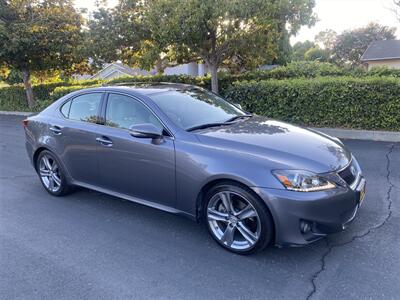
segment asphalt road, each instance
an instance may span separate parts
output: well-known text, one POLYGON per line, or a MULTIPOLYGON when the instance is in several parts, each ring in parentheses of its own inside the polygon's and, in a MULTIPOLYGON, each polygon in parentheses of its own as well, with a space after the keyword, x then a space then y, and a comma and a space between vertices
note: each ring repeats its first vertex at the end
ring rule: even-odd
POLYGON ((204 227, 187 219, 99 193, 82 189, 62 198, 54 198, 44 191, 25 153, 23 132, 20 117, 0 115, 0 299, 206 299, 308 299, 400 299, 400 144, 359 141, 344 141, 359 160, 368 182, 366 199, 356 219, 347 230, 311 245, 300 248, 280 248, 272 247, 261 253, 246 257, 232 254, 219 247, 208 235, 204 227))

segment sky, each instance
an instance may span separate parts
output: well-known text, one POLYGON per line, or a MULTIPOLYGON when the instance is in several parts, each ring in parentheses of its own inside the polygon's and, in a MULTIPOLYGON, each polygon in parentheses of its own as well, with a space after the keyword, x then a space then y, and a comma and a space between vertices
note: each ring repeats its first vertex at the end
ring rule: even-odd
POLYGON ((383 25, 397 28, 397 37, 400 38, 400 20, 397 20, 394 13, 389 9, 393 7, 393 0, 316 0, 316 6, 314 10, 318 17, 319 21, 311 28, 303 27, 296 36, 291 39, 292 43, 299 41, 314 40, 315 35, 324 30, 328 29, 332 29, 339 33, 343 32, 345 30, 366 26, 369 22, 376 22, 383 25))
MULTIPOLYGON (((316 0, 316 6, 314 10, 319 20, 313 27, 309 28, 306 26, 302 27, 298 34, 290 39, 292 44, 298 41, 314 40, 315 35, 321 31, 328 29, 332 29, 339 33, 345 30, 366 26, 370 22, 376 22, 383 25, 397 28, 397 36, 400 40, 400 21, 396 19, 395 14, 389 9, 393 7, 393 0, 316 0)), ((92 11, 95 7, 95 0, 75 0, 75 6, 81 8, 86 8, 92 11)), ((109 7, 115 6, 118 0, 107 0, 109 7)))

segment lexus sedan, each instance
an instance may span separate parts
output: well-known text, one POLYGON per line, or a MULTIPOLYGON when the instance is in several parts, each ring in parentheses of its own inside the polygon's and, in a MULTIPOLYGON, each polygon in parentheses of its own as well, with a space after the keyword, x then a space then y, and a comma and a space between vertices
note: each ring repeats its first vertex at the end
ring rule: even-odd
POLYGON ((348 223, 353 220, 364 198, 365 192, 365 180, 356 159, 339 140, 321 133, 245 112, 241 108, 204 89, 190 85, 157 83, 149 85, 99 87, 81 90, 68 94, 52 104, 40 113, 23 121, 26 135, 26 146, 29 157, 46 191, 55 196, 65 195, 75 186, 88 188, 173 213, 181 214, 205 223, 213 239, 221 246, 235 253, 246 254, 265 248, 269 244, 294 246, 308 244, 334 232, 344 230, 348 223))

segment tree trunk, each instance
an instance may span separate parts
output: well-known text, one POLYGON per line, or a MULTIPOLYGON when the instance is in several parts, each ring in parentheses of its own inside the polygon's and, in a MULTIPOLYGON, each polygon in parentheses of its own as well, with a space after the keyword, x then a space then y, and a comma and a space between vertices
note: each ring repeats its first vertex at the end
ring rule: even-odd
POLYGON ((157 60, 155 66, 155 67, 157 74, 158 75, 162 75, 164 71, 163 64, 163 60, 164 59, 160 58, 158 59, 157 60))
POLYGON ((27 99, 28 107, 31 108, 34 106, 35 102, 34 96, 31 83, 30 80, 30 73, 28 70, 24 69, 25 70, 22 70, 23 81, 27 99))
POLYGON ((216 65, 212 64, 209 63, 208 66, 210 71, 211 77, 211 86, 212 90, 214 93, 218 93, 218 80, 217 69, 218 69, 216 65))

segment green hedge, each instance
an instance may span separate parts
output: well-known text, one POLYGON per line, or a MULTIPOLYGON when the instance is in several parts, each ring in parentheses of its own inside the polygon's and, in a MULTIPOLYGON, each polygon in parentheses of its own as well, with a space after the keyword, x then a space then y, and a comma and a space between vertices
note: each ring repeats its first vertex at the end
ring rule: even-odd
MULTIPOLYGON (((33 92, 35 96, 37 102, 34 110, 41 110, 41 108, 45 107, 42 102, 49 104, 49 100, 56 100, 51 96, 55 90, 60 87, 64 87, 75 86, 79 84, 83 88, 96 84, 99 84, 105 81, 97 80, 88 80, 86 81, 79 81, 57 82, 35 85, 33 87, 33 92)), ((22 85, 14 85, 0 88, 0 110, 13 111, 28 111, 31 110, 27 107, 26 96, 24 88, 22 85)))
MULTIPOLYGON (((367 72, 365 69, 347 70, 328 63, 306 62, 296 62, 268 71, 258 71, 235 75, 223 73, 219 74, 220 93, 231 98, 235 102, 241 102, 248 110, 275 118, 306 125, 373 129, 400 130, 400 109, 399 105, 400 91, 399 85, 400 77, 400 70, 392 70, 384 68, 377 68, 367 72)), ((175 82, 191 84, 210 89, 211 83, 210 77, 194 77, 183 75, 157 75, 149 76, 123 77, 108 81, 100 80, 94 80, 59 82, 37 85, 33 87, 37 103, 33 110, 40 111, 53 101, 73 91, 88 87, 104 84, 117 84, 141 82, 175 82)), ((0 110, 9 110, 30 111, 26 104, 25 91, 21 85, 0 88, 0 110)))
MULTIPOLYGON (((363 68, 352 70, 341 68, 329 63, 309 62, 294 62, 284 66, 278 67, 272 70, 266 71, 254 71, 236 75, 224 73, 219 73, 219 82, 220 92, 223 96, 231 86, 233 82, 248 80, 287 79, 294 78, 312 78, 328 76, 330 77, 337 76, 378 77, 395 77, 400 78, 400 70, 396 70, 384 68, 375 68, 368 72, 363 68)), ((111 84, 142 82, 176 82, 197 85, 205 88, 210 89, 211 85, 211 79, 209 76, 201 77, 193 77, 185 75, 157 75, 153 76, 145 76, 123 77, 108 81, 100 80, 70 81, 41 84, 33 86, 33 91, 37 101, 36 109, 43 107, 44 103, 48 103, 52 100, 57 99, 56 96, 61 96, 65 94, 61 91, 63 87, 80 86, 84 87, 106 83, 111 84)), ((17 85, 0 88, 0 110, 27 110, 25 99, 25 93, 22 85, 17 85)), ((67 87, 64 91, 68 91, 67 87)))
POLYGON ((255 113, 277 119, 304 125, 308 125, 324 127, 333 127, 356 128, 374 130, 385 130, 400 131, 400 79, 384 77, 368 77, 364 78, 342 77, 321 77, 310 80, 306 79, 276 80, 237 82, 227 91, 226 97, 234 102, 242 104, 245 109, 255 113))

